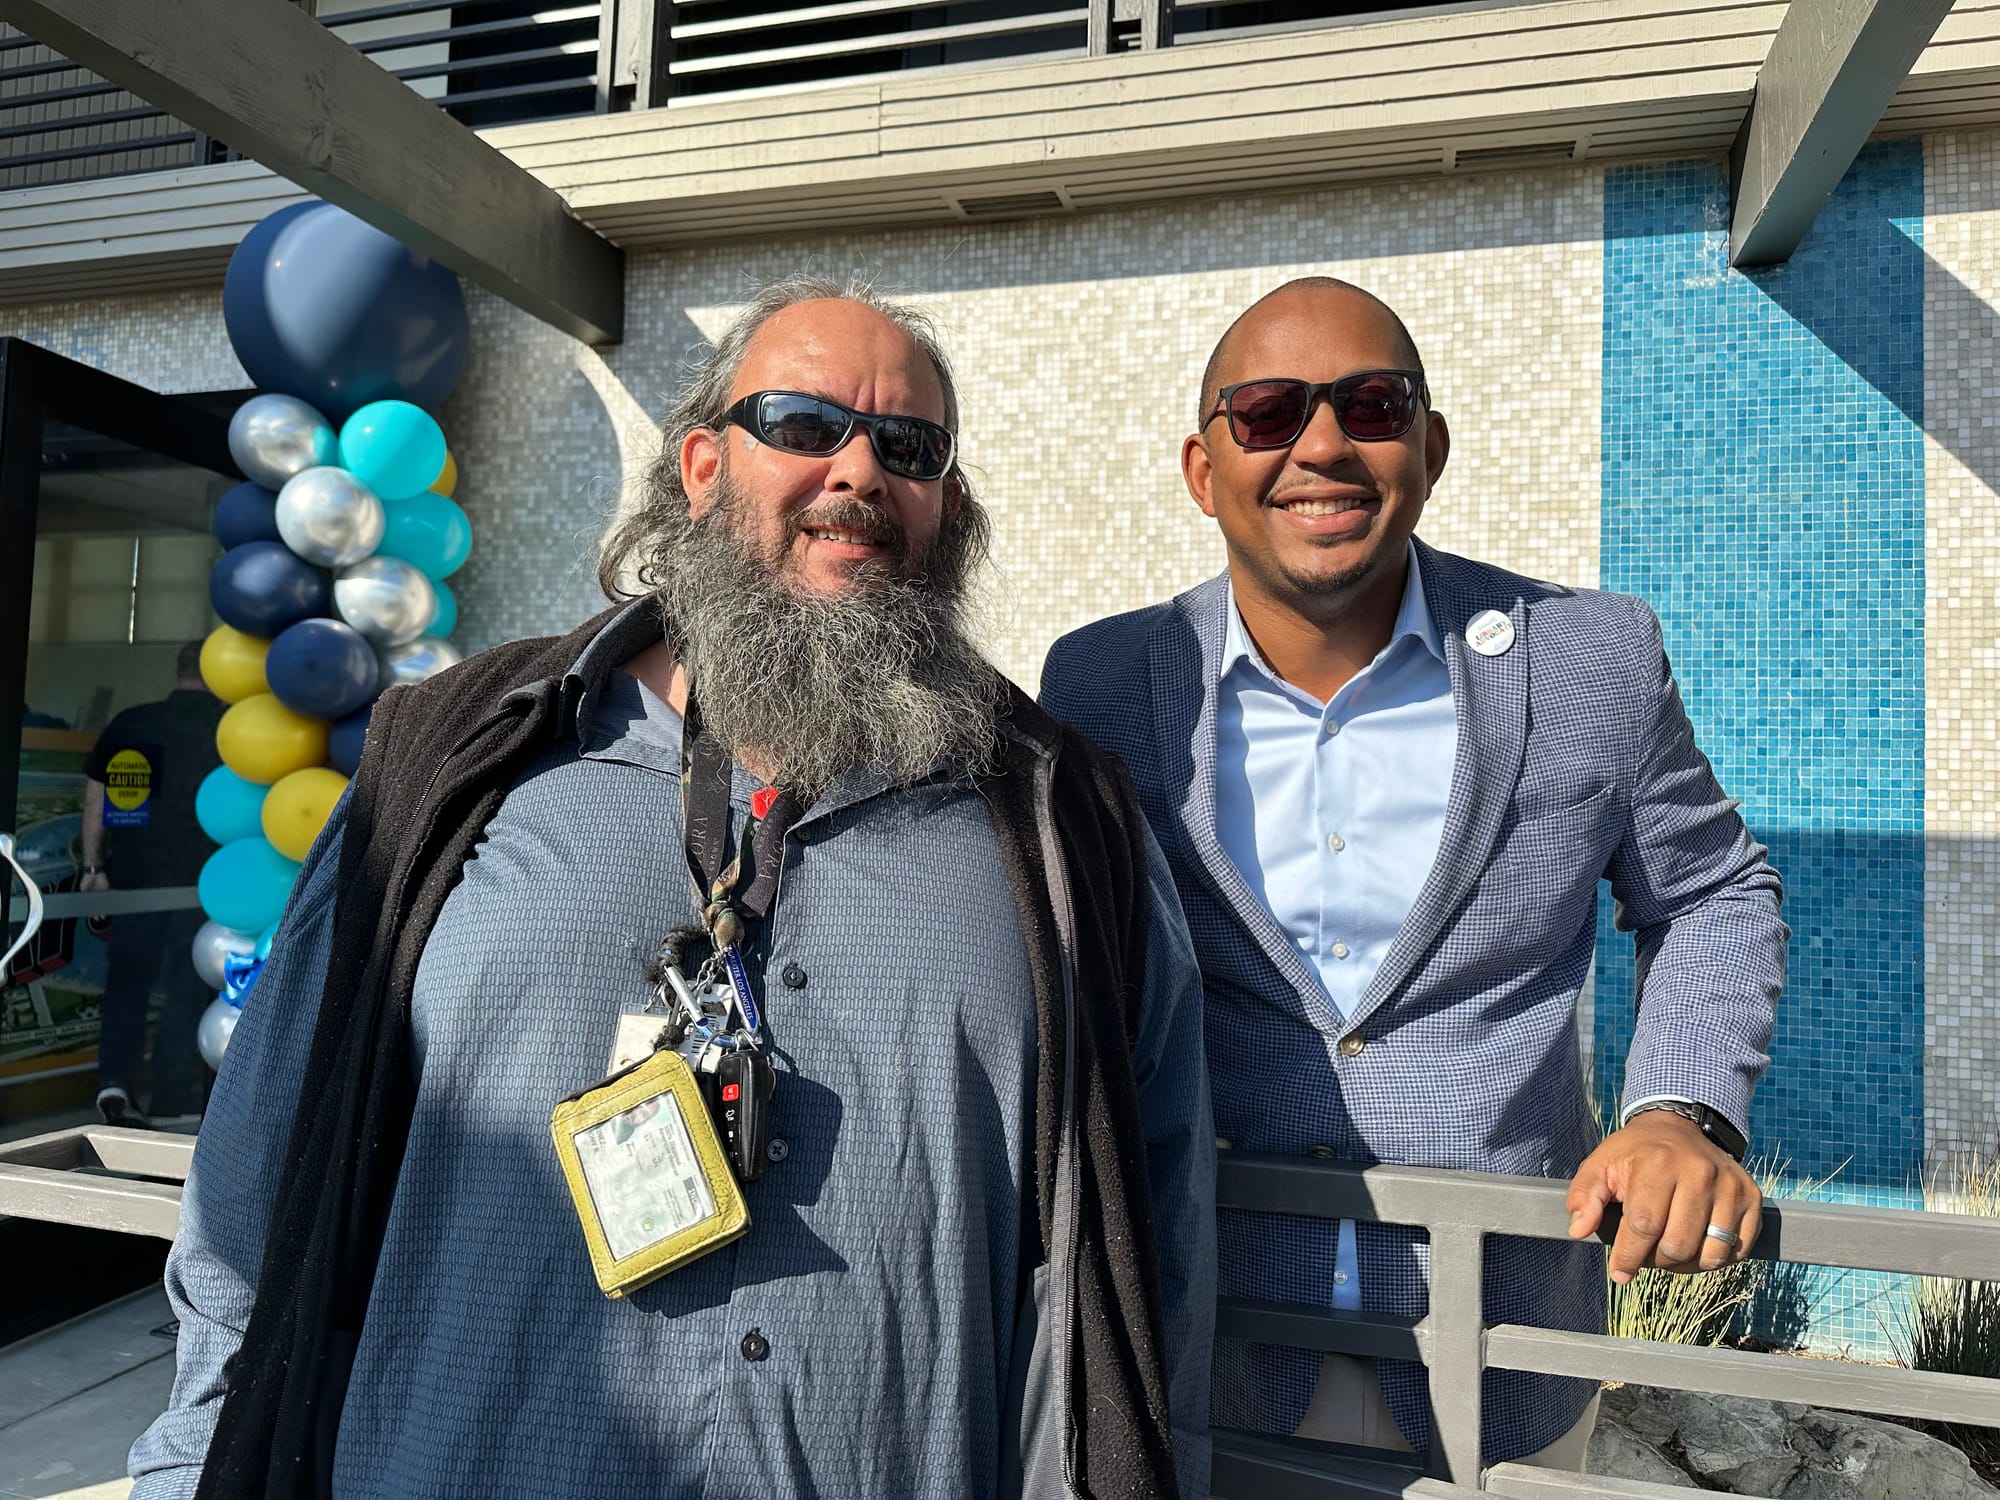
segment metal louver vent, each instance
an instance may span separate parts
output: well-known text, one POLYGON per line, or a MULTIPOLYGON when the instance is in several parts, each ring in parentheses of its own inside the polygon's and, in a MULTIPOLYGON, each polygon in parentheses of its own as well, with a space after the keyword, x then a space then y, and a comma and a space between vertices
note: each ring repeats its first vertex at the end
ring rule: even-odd
POLYGON ((976 197, 964 197, 957 200, 959 210, 967 219, 992 219, 1064 211, 1068 206, 1057 192, 1050 190, 976 197))
POLYGON ((1458 169, 1539 164, 1576 159, 1578 143, 1574 141, 1554 141, 1464 149, 1455 151, 1454 164, 1458 169))

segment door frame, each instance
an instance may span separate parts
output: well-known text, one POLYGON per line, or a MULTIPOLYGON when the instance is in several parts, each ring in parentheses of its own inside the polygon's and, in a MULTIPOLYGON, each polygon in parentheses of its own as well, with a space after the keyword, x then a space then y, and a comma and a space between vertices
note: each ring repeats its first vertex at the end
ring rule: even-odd
MULTIPOLYGON (((45 424, 49 416, 160 455, 239 479, 243 477, 228 450, 228 424, 236 406, 257 393, 253 390, 185 395, 162 394, 14 337, 0 338, 0 829, 12 830, 18 810, 16 768, 21 750, 21 706, 25 701, 27 647, 45 424)), ((8 918, 9 883, 0 883, 0 930, 8 918)))

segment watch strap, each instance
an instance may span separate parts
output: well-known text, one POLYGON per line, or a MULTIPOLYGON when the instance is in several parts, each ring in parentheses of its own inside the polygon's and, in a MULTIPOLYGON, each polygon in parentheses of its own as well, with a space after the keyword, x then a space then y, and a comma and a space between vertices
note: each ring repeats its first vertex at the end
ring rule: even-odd
POLYGON ((1748 1140, 1725 1115, 1709 1106, 1693 1101, 1661 1100, 1647 1103, 1634 1111, 1633 1118, 1648 1112, 1665 1111, 1684 1118, 1697 1125, 1705 1137, 1740 1164, 1747 1153, 1748 1140))

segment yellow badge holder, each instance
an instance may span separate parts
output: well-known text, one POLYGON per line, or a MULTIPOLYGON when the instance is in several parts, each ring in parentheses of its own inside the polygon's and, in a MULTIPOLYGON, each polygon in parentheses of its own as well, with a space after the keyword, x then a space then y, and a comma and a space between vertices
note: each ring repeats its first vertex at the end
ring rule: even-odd
POLYGON ((639 1063, 559 1103, 551 1118, 552 1137, 587 1243, 596 1280, 607 1297, 618 1298, 742 1236, 750 1226, 748 1207, 727 1159, 697 1079, 681 1055, 663 1048, 639 1063))

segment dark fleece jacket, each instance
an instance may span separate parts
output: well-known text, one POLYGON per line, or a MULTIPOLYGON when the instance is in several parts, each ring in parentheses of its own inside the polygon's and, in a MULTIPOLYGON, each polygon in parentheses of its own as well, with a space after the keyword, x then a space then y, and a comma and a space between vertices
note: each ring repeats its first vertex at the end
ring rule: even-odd
MULTIPOLYGON (((449 892, 528 753, 572 726, 578 682, 568 670, 616 611, 608 611, 568 635, 502 645, 418 686, 393 690, 378 703, 353 787, 340 859, 330 962, 250 1323, 228 1370, 228 1386, 198 1492, 204 1500, 324 1500, 330 1494, 334 1439, 410 1124, 415 1086, 407 1063, 411 999, 420 957, 449 892)), ((1029 955, 1037 1010, 1037 1092, 1033 1130, 1039 1257, 1066 1254, 1073 1274, 1071 1308, 1052 1308, 1043 1336, 1068 1341, 1054 1367, 1067 1373, 1064 1455, 1073 1494, 1110 1500, 1152 1500, 1176 1494, 1144 1140, 1130 1061, 1143 985, 1150 897, 1141 813, 1125 768, 1011 688, 1001 710, 1003 765, 982 784, 1029 955), (1058 1208, 1058 1160, 1068 1156, 1068 1203, 1058 1208)))

